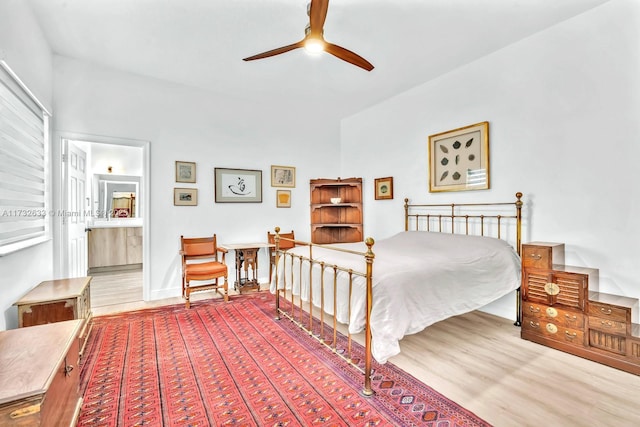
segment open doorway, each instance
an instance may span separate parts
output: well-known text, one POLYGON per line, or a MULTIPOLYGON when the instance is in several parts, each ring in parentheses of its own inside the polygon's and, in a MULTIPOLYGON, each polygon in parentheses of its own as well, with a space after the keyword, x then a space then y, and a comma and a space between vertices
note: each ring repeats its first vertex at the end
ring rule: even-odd
POLYGON ((116 138, 81 135, 61 135, 61 196, 60 206, 71 215, 64 215, 58 224, 62 255, 58 262, 61 277, 92 276, 91 293, 91 308, 139 302, 147 299, 148 289, 148 270, 145 266, 148 255, 148 238, 145 229, 148 223, 148 180, 144 178, 148 172, 149 147, 147 142, 116 138), (81 164, 86 164, 85 168, 77 168, 81 164))

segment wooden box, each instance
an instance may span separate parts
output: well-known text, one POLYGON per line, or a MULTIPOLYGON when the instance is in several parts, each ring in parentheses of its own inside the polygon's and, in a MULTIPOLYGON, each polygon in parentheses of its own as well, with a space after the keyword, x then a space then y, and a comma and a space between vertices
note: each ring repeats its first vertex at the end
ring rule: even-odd
POLYGON ((0 332, 0 426, 66 426, 75 425, 80 409, 82 401, 79 389, 79 342, 77 338, 83 325, 83 320, 73 320, 0 332))
POLYGON ((54 280, 42 282, 26 294, 14 304, 18 309, 18 327, 26 327, 76 319, 83 319, 80 335, 80 355, 82 355, 91 327, 92 314, 91 310, 90 291, 91 276, 75 278, 54 280))

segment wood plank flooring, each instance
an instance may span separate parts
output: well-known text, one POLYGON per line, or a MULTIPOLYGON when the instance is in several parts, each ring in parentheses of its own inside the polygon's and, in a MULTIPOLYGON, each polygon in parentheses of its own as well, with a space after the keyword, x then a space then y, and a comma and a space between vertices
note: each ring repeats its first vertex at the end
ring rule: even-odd
MULTIPOLYGON (((521 339, 520 330, 509 320, 476 311, 440 322, 419 333, 404 338, 401 342, 401 353, 389 361, 497 427, 524 426, 565 427, 608 426, 625 427, 640 426, 640 377, 521 339)), ((184 302, 180 297, 150 302, 141 302, 141 291, 139 301, 116 302, 116 296, 125 293, 117 290, 120 283, 126 288, 126 278, 112 279, 109 291, 94 289, 97 276, 92 281, 92 304, 95 315, 184 302), (97 292, 97 302, 93 301, 97 292)), ((212 293, 202 292, 193 295, 192 300, 212 298, 212 293)), ((356 341, 362 342, 362 336, 353 336, 356 341)))

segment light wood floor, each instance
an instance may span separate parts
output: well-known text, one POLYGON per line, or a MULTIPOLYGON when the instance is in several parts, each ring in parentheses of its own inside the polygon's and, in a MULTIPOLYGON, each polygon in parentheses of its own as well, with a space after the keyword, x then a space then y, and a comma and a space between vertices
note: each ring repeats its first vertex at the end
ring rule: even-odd
MULTIPOLYGON (((440 322, 417 334, 405 337, 401 342, 401 353, 390 361, 431 387, 496 426, 578 427, 595 426, 608 426, 625 427, 640 426, 640 377, 520 339, 520 328, 514 326, 512 321, 476 311, 440 322)), ((104 314, 184 302, 180 297, 144 303, 141 299, 136 302, 114 303, 98 306, 92 301, 94 315, 104 314)), ((213 297, 209 292, 193 294, 192 300, 201 300, 213 297)), ((112 281, 110 290, 114 292, 118 282, 112 281)), ((92 281, 92 300, 94 296, 95 277, 92 281)), ((362 342, 362 337, 356 335, 355 340, 362 342)))

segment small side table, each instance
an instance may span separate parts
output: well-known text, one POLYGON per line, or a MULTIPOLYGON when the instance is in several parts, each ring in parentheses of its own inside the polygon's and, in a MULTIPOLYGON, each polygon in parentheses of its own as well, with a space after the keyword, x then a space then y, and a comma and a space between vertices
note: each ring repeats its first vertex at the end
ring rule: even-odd
POLYGON ((235 251, 235 260, 236 278, 234 284, 234 290, 238 291, 242 293, 246 291, 259 290, 260 285, 257 278, 258 266, 258 253, 261 248, 265 248, 274 247, 275 245, 264 242, 258 242, 256 243, 222 244, 219 246, 229 250, 235 251))

